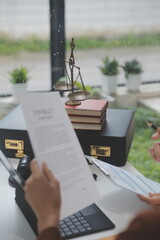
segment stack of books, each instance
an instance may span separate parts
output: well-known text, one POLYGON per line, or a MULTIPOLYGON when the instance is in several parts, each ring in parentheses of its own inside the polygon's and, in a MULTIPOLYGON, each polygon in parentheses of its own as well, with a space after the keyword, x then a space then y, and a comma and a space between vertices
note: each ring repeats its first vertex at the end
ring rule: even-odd
POLYGON ((101 130, 104 125, 106 121, 106 112, 108 105, 108 101, 104 99, 97 100, 93 99, 88 99, 86 100, 81 102, 81 104, 76 106, 71 106, 65 105, 65 108, 67 112, 72 124, 74 129, 89 130, 101 130))

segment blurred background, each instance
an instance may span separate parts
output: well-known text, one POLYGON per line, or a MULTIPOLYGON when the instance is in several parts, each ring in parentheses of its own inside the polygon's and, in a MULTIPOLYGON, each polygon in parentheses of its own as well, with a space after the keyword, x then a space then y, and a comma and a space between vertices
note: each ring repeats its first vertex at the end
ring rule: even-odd
MULTIPOLYGON (((156 0, 135 0, 134 2, 130 0, 98 0, 83 0, 79 1, 69 0, 30 0, 26 1, 22 0, 0 0, 0 72, 1 76, 0 81, 4 87, 0 89, 0 93, 10 93, 12 89, 8 79, 7 72, 20 65, 26 65, 30 70, 30 80, 28 83, 28 90, 48 90, 52 88, 50 80, 51 76, 50 54, 58 58, 58 53, 53 47, 50 53, 50 44, 51 28, 55 31, 57 30, 57 35, 64 31, 65 39, 65 53, 67 58, 69 49, 67 44, 74 36, 76 47, 75 52, 76 64, 80 66, 84 78, 85 84, 94 86, 101 85, 101 74, 99 67, 104 57, 109 56, 118 60, 121 64, 130 59, 136 58, 142 63, 143 67, 142 82, 156 82, 160 80, 159 74, 160 64, 160 53, 159 49, 160 41, 160 17, 159 13, 160 9, 160 2, 156 0), (56 16, 57 9, 64 15, 64 19, 60 14, 56 16), (57 20, 53 19, 52 26, 51 25, 51 18, 53 14, 57 20)), ((126 81, 122 70, 118 77, 118 85, 124 85, 126 81)), ((55 41, 60 45, 63 43, 55 41)))
POLYGON ((155 97, 157 101, 156 106, 160 107, 159 97, 160 93, 160 1, 154 0, 80 0, 78 1, 72 0, 0 0, 0 104, 0 115, 1 119, 12 107, 13 99, 13 90, 9 73, 15 69, 24 66, 28 71, 27 91, 53 91, 53 86, 64 74, 64 58, 68 59, 70 55, 70 50, 69 43, 74 36, 76 47, 74 52, 76 65, 80 66, 85 85, 89 86, 93 89, 100 89, 100 93, 104 93, 102 97, 108 97, 114 103, 111 107, 131 108, 135 110, 136 117, 135 136, 129 156, 129 161, 146 176, 158 181, 160 181, 160 168, 159 164, 152 161, 147 150, 154 143, 149 139, 153 132, 145 126, 145 121, 151 119, 155 123, 160 125, 160 109, 152 107, 146 108, 146 99, 149 105, 155 97), (141 64, 143 69, 139 90, 136 92, 129 92, 126 87, 127 82, 123 68, 119 69, 116 94, 110 94, 104 90, 102 83, 102 75, 100 68, 105 57, 117 60, 119 65, 123 66, 125 62, 136 58, 141 64))

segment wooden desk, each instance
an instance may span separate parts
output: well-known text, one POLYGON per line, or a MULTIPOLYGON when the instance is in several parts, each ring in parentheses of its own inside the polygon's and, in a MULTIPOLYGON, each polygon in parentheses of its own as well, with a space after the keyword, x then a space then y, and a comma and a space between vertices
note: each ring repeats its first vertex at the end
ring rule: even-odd
MULTIPOLYGON (((94 234, 87 235, 82 237, 74 238, 74 240, 94 240, 117 234, 119 232, 123 230, 127 226, 129 222, 135 215, 139 211, 148 207, 146 204, 141 202, 134 193, 122 189, 116 186, 111 182, 110 178, 102 174, 95 166, 91 166, 91 171, 98 175, 97 185, 102 197, 96 204, 100 207, 105 214, 115 223, 116 227, 115 229, 94 234)), ((1 208, 0 213, 0 239, 6 240, 8 236, 12 235, 16 235, 26 240, 34 240, 36 236, 35 235, 14 200, 15 196, 14 188, 13 188, 8 185, 8 174, 5 168, 4 168, 0 162, 0 192, 1 190, 0 199, 0 204, 1 208)), ((136 171, 128 162, 124 168, 129 171, 134 173, 136 171)), ((11 163, 16 166, 18 160, 14 159, 10 159, 11 163)), ((16 238, 14 239, 11 240, 17 240, 16 238)))

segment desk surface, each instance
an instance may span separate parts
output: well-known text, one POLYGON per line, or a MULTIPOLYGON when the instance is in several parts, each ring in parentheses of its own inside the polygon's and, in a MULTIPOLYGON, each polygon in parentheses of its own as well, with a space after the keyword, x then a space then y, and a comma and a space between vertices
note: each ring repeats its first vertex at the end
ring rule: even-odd
MULTIPOLYGON (((124 229, 135 215, 136 213, 149 207, 144 203, 139 200, 135 194, 126 190, 122 189, 118 187, 112 183, 109 177, 107 177, 102 173, 95 166, 91 166, 91 171, 98 175, 98 179, 96 182, 102 198, 96 203, 107 216, 115 223, 116 227, 115 229, 94 234, 87 235, 83 237, 73 238, 76 240, 94 240, 108 236, 116 234, 124 229)), ((12 240, 17 240, 13 239, 13 235, 19 236, 21 238, 27 240, 34 240, 36 236, 33 232, 25 218, 16 204, 15 199, 15 190, 8 185, 8 174, 4 167, 0 164, 0 187, 1 191, 0 198, 1 213, 0 214, 0 239, 6 240, 12 234, 12 240)), ((128 170, 133 173, 137 172, 128 162, 124 168, 124 169, 128 170)), ((13 165, 16 165, 17 160, 13 159, 9 159, 13 165)))

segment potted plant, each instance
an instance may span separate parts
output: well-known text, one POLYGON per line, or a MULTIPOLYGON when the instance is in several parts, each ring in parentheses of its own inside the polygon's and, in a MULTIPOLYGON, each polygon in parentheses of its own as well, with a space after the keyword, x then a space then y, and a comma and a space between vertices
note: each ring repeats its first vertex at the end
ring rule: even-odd
POLYGON ((116 59, 110 60, 109 57, 105 57, 103 60, 103 65, 99 67, 103 75, 102 82, 103 89, 108 93, 110 94, 114 94, 116 93, 117 85, 117 78, 119 71, 118 67, 119 67, 118 61, 116 59))
POLYGON ((130 61, 126 61, 123 67, 124 70, 127 83, 126 86, 127 84, 127 89, 130 91, 138 91, 139 89, 139 88, 141 81, 141 73, 143 72, 141 63, 138 60, 134 59, 130 61))
POLYGON ((13 70, 9 72, 10 80, 10 81, 12 84, 13 90, 13 94, 14 94, 16 98, 18 94, 23 91, 23 92, 26 91, 27 86, 27 82, 29 78, 28 75, 29 72, 27 68, 23 66, 19 68, 14 68, 13 70))

